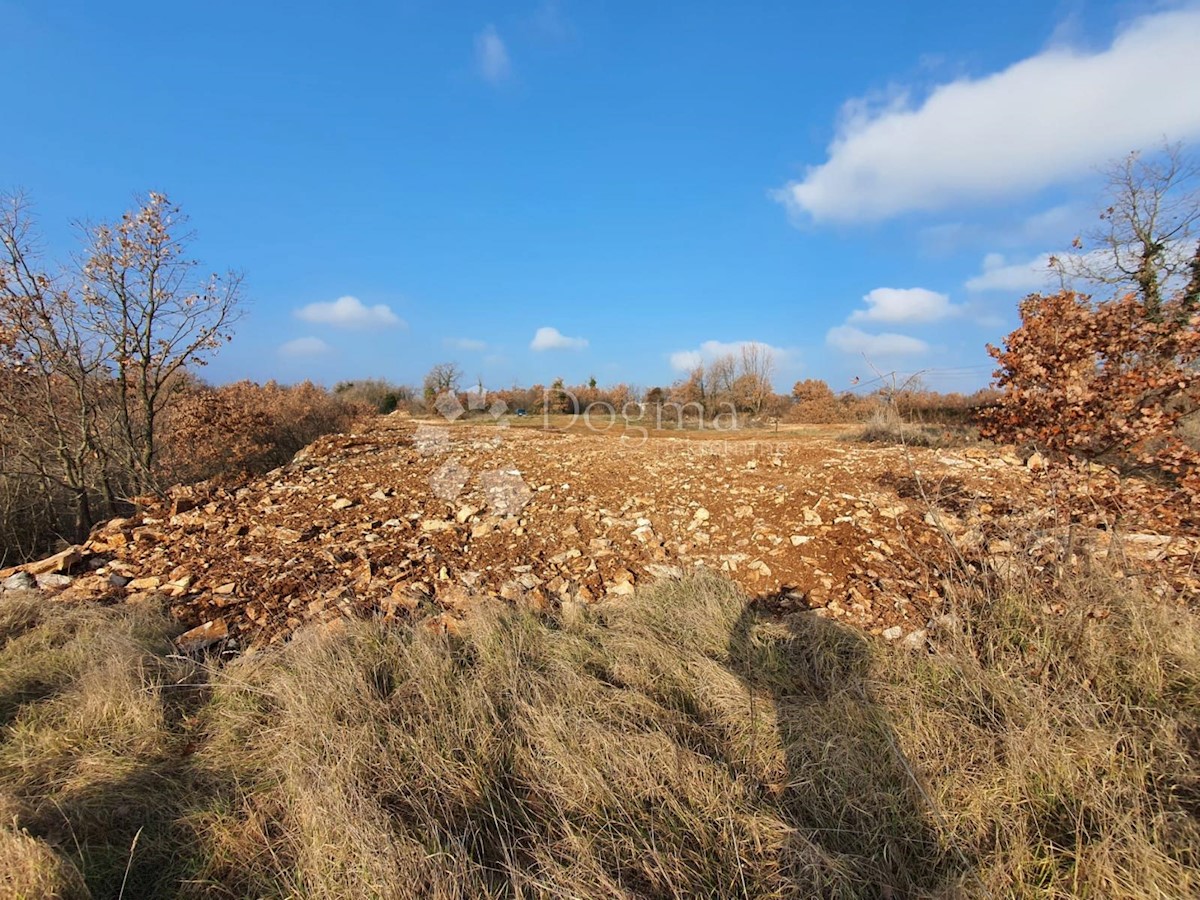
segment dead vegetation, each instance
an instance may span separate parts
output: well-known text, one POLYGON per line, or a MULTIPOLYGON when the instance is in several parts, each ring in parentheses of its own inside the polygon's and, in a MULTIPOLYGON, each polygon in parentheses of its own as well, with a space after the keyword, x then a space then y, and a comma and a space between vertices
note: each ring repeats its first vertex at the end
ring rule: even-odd
POLYGON ((729 582, 707 575, 655 585, 614 603, 566 606, 553 617, 485 603, 454 637, 426 628, 360 623, 211 671, 168 653, 172 624, 156 612, 38 603, 9 592, 0 602, 0 806, 0 877, 14 896, 108 896, 575 896, 1187 896, 1200 888, 1200 642, 1195 613, 1145 594, 1137 583, 1078 564, 1050 577, 1022 567, 999 578, 963 577, 928 632, 933 652, 902 649, 810 613, 772 620, 729 582))
POLYGON ((947 422, 931 424, 909 418, 894 403, 879 401, 860 429, 848 433, 848 438, 856 441, 937 449, 967 446, 979 442, 978 429, 971 424, 947 422))

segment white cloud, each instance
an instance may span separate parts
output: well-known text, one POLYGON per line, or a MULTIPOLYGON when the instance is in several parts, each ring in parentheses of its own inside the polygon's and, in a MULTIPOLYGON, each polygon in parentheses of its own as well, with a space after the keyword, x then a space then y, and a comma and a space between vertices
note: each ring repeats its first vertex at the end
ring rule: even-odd
POLYGON ((848 353, 862 354, 868 357, 887 357, 920 354, 927 352, 930 348, 925 341, 905 335, 893 333, 870 334, 852 326, 842 325, 830 329, 826 336, 826 344, 838 350, 848 353))
POLYGON ((966 290, 976 293, 992 291, 1019 292, 1028 292, 1043 289, 1053 284, 1058 276, 1050 267, 1051 254, 1044 253, 1030 260, 1010 263, 1003 254, 989 253, 984 257, 981 273, 965 281, 966 290))
POLYGON ((537 331, 529 347, 535 351, 542 351, 554 349, 582 350, 588 346, 588 340, 580 337, 567 337, 553 327, 540 327, 537 331))
POLYGON ((320 338, 308 336, 295 339, 282 344, 278 349, 278 353, 282 356, 294 358, 318 356, 327 353, 330 349, 329 345, 320 338))
POLYGON ((397 326, 406 327, 406 323, 393 313, 387 305, 379 304, 368 307, 357 298, 352 296, 343 296, 332 302, 320 302, 309 304, 296 311, 297 317, 311 323, 327 325, 340 328, 364 328, 397 326))
POLYGON ((808 169, 803 179, 788 184, 776 194, 794 211, 818 221, 876 221, 913 210, 934 210, 979 200, 1002 200, 1087 174, 1092 166, 1163 138, 1186 141, 1200 136, 1200 104, 1187 85, 1200 83, 1200 7, 1147 14, 1117 34, 1109 47, 1094 53, 1054 46, 996 73, 975 79, 964 78, 938 86, 918 105, 906 92, 893 93, 882 105, 862 98, 845 104, 825 163, 808 169))
POLYGON ((487 343, 481 340, 466 338, 446 338, 443 343, 448 347, 464 351, 473 352, 481 352, 487 348, 487 343))
POLYGON ((475 37, 475 59, 477 71, 482 78, 492 84, 498 84, 508 79, 512 73, 511 61, 505 43, 493 25, 489 25, 475 37))
MULTIPOLYGON (((1099 285, 1089 282, 1081 273, 1088 272, 1106 273, 1113 277, 1117 276, 1112 251, 1101 248, 1081 253, 1066 252, 1044 253, 1026 261, 1011 262, 1001 253, 988 253, 983 260, 981 273, 967 280, 964 284, 969 291, 977 293, 992 291, 1027 292, 1050 289, 1054 291, 1065 284, 1089 291, 1100 289, 1099 285), (1062 277, 1050 264, 1053 258, 1058 258, 1067 277, 1062 277), (1077 283, 1072 274, 1080 276, 1077 283)), ((1195 251, 1195 243, 1191 239, 1168 241, 1165 246, 1164 258, 1175 271, 1175 277, 1165 283, 1170 288, 1178 288, 1186 277, 1186 267, 1195 251)), ((1129 245, 1121 248, 1121 266, 1125 272, 1135 271, 1138 264, 1136 247, 1129 245)), ((1126 287, 1133 287, 1133 280, 1127 276, 1123 279, 1126 287)))
POLYGON ((702 364, 705 360, 701 352, 697 350, 691 351, 677 351, 670 354, 670 363, 672 367, 678 371, 689 371, 693 370, 702 364))
POLYGON ((696 349, 676 351, 669 355, 670 364, 676 371, 687 372, 702 364, 730 354, 739 356, 744 346, 756 346, 766 351, 777 365, 787 364, 791 355, 788 350, 757 341, 744 341, 726 342, 710 340, 703 343, 696 349))
POLYGON ((959 315, 962 311, 961 307, 951 303, 947 295, 921 288, 898 289, 894 288, 876 288, 863 297, 868 309, 854 311, 849 318, 851 322, 928 323, 959 315))

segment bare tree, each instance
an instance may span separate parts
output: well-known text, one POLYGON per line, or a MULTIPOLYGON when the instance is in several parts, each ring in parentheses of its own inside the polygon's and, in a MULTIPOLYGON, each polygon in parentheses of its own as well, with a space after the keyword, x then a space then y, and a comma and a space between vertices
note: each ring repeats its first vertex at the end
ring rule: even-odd
POLYGON ((241 275, 231 271, 224 276, 200 274, 197 262, 187 256, 191 234, 185 231, 187 217, 162 193, 151 192, 118 222, 87 227, 88 244, 82 267, 82 298, 90 329, 112 349, 120 430, 137 490, 156 489, 158 444, 162 417, 186 367, 204 365, 209 354, 231 337, 231 327, 239 315, 241 275))
POLYGON ((82 307, 70 282, 42 270, 28 203, 19 195, 4 198, 0 218, 0 321, 4 322, 0 339, 0 413, 4 427, 0 430, 6 476, 41 483, 50 495, 57 489, 67 493, 73 508, 75 539, 85 536, 93 521, 91 489, 100 483, 108 484, 107 457, 101 421, 109 347, 102 339, 87 332, 82 307))
POLYGON ((737 377, 737 360, 733 354, 729 353, 712 360, 708 367, 708 390, 709 396, 714 401, 724 400, 728 401, 732 398, 733 387, 737 377))
POLYGON ((775 369, 774 353, 771 348, 764 344, 752 342, 741 345, 740 373, 737 382, 738 401, 755 416, 759 415, 765 403, 773 394, 772 380, 775 369))
POLYGON ((198 364, 226 338, 238 305, 238 278, 193 280, 194 261, 185 258, 186 239, 172 234, 183 218, 162 194, 151 194, 140 209, 127 213, 117 225, 88 228, 89 242, 81 264, 54 275, 42 267, 29 206, 20 196, 4 198, 0 219, 0 436, 4 476, 38 484, 47 508, 62 504, 63 493, 71 499, 75 537, 85 535, 94 518, 93 497, 103 495, 113 513, 121 496, 158 487, 156 462, 163 415, 189 364, 198 364))
POLYGON ((1179 144, 1168 144, 1151 157, 1135 151, 1105 169, 1107 206, 1100 215, 1101 226, 1075 242, 1076 253, 1051 258, 1051 263, 1065 281, 1072 279, 1135 291, 1152 319, 1159 315, 1165 290, 1186 280, 1197 248, 1193 245, 1200 220, 1200 171, 1195 161, 1185 156, 1179 144))
POLYGON ((443 393, 457 391, 462 377, 461 369, 454 362, 443 362, 433 366, 425 377, 423 389, 425 399, 427 404, 432 402, 443 393))

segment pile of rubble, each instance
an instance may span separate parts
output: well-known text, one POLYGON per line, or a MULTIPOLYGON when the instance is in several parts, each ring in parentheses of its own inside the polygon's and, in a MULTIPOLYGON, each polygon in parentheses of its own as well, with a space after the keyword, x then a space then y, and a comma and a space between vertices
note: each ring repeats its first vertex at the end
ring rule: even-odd
MULTIPOLYGON (((235 489, 204 485, 177 490, 172 497, 100 526, 86 543, 38 563, 0 572, 5 588, 39 588, 61 601, 164 602, 192 629, 179 640, 188 652, 214 644, 247 652, 283 640, 302 627, 336 628, 350 617, 414 618, 451 628, 467 606, 489 596, 542 609, 626 595, 649 579, 679 576, 699 565, 726 573, 749 591, 784 610, 810 608, 894 639, 917 640, 941 593, 939 567, 971 554, 990 563, 1040 547, 1060 556, 1066 537, 1055 524, 1037 459, 1024 460, 1001 448, 936 451, 857 445, 821 438, 715 439, 713 434, 648 439, 491 426, 416 422, 402 414, 366 422, 356 432, 320 439, 283 468, 235 489)), ((1134 533, 1123 536, 1121 552, 1189 575, 1196 539, 1134 533)), ((1070 531, 1110 550, 1097 521, 1070 531)))

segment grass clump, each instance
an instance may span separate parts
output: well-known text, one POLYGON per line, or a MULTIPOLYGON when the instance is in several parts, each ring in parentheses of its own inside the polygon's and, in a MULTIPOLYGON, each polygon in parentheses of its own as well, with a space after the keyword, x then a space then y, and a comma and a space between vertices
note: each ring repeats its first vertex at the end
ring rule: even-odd
POLYGON ((857 442, 891 444, 938 449, 946 449, 965 446, 978 442, 978 430, 972 426, 963 424, 929 424, 906 421, 894 406, 878 406, 861 427, 846 437, 857 442))
POLYGON ((770 621, 731 584, 712 575, 658 584, 624 601, 547 617, 484 602, 457 636, 359 622, 340 636, 301 636, 281 652, 241 659, 212 674, 165 652, 169 623, 153 614, 57 607, 0 599, 0 682, 10 707, 0 739, 0 864, 34 896, 327 897, 713 897, 1182 896, 1196 893, 1200 858, 1200 641, 1193 612, 1158 601, 1113 576, 1067 572, 1050 584, 1036 578, 959 584, 931 655, 903 651, 811 614, 770 621))

